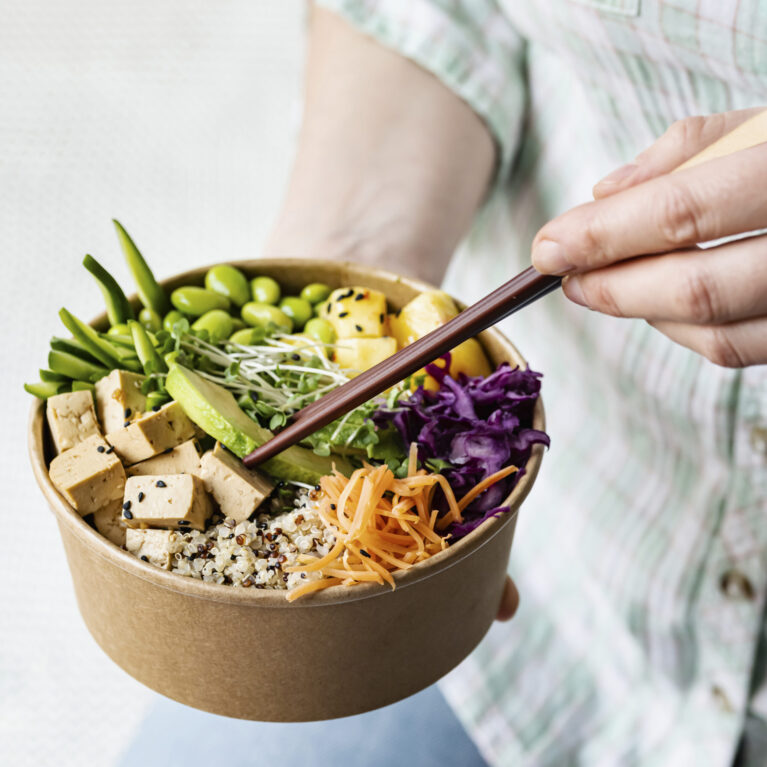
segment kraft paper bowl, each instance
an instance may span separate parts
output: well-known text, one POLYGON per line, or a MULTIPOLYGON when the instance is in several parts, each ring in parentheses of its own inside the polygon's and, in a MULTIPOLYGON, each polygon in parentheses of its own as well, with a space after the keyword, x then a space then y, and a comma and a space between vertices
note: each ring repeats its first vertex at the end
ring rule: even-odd
MULTIPOLYGON (((122 668, 145 685, 184 704, 221 715, 263 721, 312 721, 352 715, 393 703, 432 684, 462 661, 480 641, 493 621, 501 596, 514 532, 517 510, 532 486, 541 462, 542 446, 536 446, 520 481, 505 502, 513 511, 489 521, 433 558, 396 577, 397 590, 375 584, 333 587, 288 604, 284 591, 256 590, 206 583, 159 569, 123 551, 92 529, 52 486, 46 469, 52 455, 42 402, 33 403, 29 427, 29 448, 34 474, 59 524, 81 614, 97 643, 122 668)), ((431 285, 387 272, 353 264, 312 260, 261 260, 235 263, 249 275, 270 275, 295 294, 307 282, 318 281, 334 286, 360 284, 383 291, 395 309, 431 285)), ((492 361, 524 365, 523 357, 501 333, 493 329, 479 337, 492 361)), ((183 283, 201 284, 207 267, 184 273, 163 283, 169 290, 183 283)), ((534 418, 534 428, 544 429, 544 411, 539 399, 534 418)), ((104 327, 103 315, 92 324, 104 327)))

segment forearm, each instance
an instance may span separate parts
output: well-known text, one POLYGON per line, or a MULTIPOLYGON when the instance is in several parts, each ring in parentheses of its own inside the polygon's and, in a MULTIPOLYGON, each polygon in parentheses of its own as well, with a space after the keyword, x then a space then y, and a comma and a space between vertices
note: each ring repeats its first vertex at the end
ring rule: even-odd
POLYGON ((360 260, 439 281, 452 252, 467 229, 491 179, 496 153, 489 130, 470 107, 430 74, 408 60, 370 40, 331 13, 315 8, 312 13, 306 73, 304 118, 287 195, 266 248, 265 256, 311 256, 360 260))

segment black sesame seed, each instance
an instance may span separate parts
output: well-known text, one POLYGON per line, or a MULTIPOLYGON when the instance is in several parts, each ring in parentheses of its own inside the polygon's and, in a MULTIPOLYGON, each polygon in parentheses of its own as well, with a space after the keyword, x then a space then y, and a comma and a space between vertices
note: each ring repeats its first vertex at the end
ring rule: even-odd
POLYGON ((157 412, 160 410, 161 406, 159 404, 153 406, 152 409, 153 412, 157 412))
POLYGON ((165 455, 166 454, 170 453, 175 448, 171 447, 168 447, 163 451, 165 455))
POLYGON ((336 504, 332 503, 330 505, 331 510, 334 510, 334 512, 337 508, 336 504))
POLYGON ((361 554, 367 558, 371 558, 371 556, 368 552, 363 549, 360 549, 360 554, 361 554))
POLYGON ((141 558, 142 561, 149 562, 149 558, 145 555, 142 555, 141 558))
POLYGON ((160 488, 164 488, 168 486, 167 485, 163 480, 158 480, 156 483, 156 487, 160 488))
POLYGON ((112 454, 114 451, 114 446, 110 446, 105 452, 107 454, 112 454))
POLYGON ((395 313, 395 317, 399 318, 399 317, 401 313, 401 309, 397 309, 395 313))
POLYGON ((285 481, 281 480, 279 480, 276 485, 278 488, 282 488, 286 485, 285 481))
POLYGON ((129 519, 129 520, 133 518, 133 516, 132 512, 128 510, 124 510, 123 512, 123 516, 127 519, 129 519))
POLYGON ((124 419, 126 419, 126 420, 130 418, 132 412, 130 408, 126 408, 124 412, 124 419))
POLYGON ((130 426, 130 421, 127 421, 126 419, 123 426, 126 427, 130 426))
POLYGON ((355 324, 355 328, 358 332, 362 332, 363 329, 361 325, 357 324, 355 324))
POLYGON ((291 354, 291 358, 295 361, 299 361, 301 358, 300 354, 296 353, 291 354))
POLYGON ((382 325, 384 322, 384 320, 385 318, 383 313, 382 312, 379 316, 379 321, 382 325))
POLYGON ((315 485, 314 488, 315 491, 319 491, 321 490, 321 486, 319 483, 315 485))
POLYGON ((343 311, 345 312, 340 312, 338 315, 339 318, 342 318, 348 316, 349 312, 347 311, 343 311))
POLYGON ((179 519, 181 520, 178 520, 178 525, 183 526, 187 526, 191 524, 188 520, 183 519, 179 519))
POLYGON ((364 293, 360 293, 355 296, 354 300, 357 301, 363 300, 365 297, 364 293))
POLYGON ((98 447, 97 445, 97 450, 99 453, 103 453, 107 450, 106 449, 104 446, 100 445, 98 447))
POLYGON ((140 491, 137 498, 138 502, 142 502, 144 500, 145 496, 144 492, 142 491, 140 491))
POLYGON ((129 500, 124 503, 122 508, 127 511, 128 510, 131 508, 131 501, 129 500))

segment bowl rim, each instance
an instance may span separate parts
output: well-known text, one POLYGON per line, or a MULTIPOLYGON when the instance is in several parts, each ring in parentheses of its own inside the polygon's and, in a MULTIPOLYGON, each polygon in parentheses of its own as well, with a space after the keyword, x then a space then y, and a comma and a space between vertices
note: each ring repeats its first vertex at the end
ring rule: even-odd
MULTIPOLYGON (((277 609, 297 609, 335 604, 373 598, 393 591, 388 584, 366 583, 350 586, 336 585, 310 594, 293 602, 288 602, 283 589, 234 588, 230 585, 207 582, 162 569, 142 561, 110 541, 91 526, 64 498, 51 483, 45 458, 44 427, 44 401, 35 399, 30 412, 28 430, 28 449, 34 476, 59 524, 64 526, 95 554, 136 577, 168 590, 209 601, 277 609)), ((511 511, 485 521, 474 530, 447 548, 408 570, 393 574, 397 589, 402 589, 431 577, 457 564, 487 543, 507 525, 515 523, 518 509, 530 491, 540 467, 545 447, 535 445, 520 480, 502 504, 511 506, 511 511)), ((181 283, 200 282, 209 268, 220 263, 227 263, 248 272, 293 266, 298 269, 319 267, 338 272, 339 281, 346 282, 346 273, 362 278, 371 276, 389 283, 401 283, 420 292, 439 289, 425 281, 358 263, 325 259, 271 258, 259 259, 220 261, 185 271, 159 281, 163 287, 172 288, 181 283)), ((528 364, 514 345, 495 326, 480 335, 497 337, 510 349, 513 360, 518 366, 528 364)), ((545 416, 542 399, 539 395, 533 415, 533 428, 545 430, 545 416)), ((102 313, 89 323, 94 327, 105 326, 107 313, 102 313)), ((135 307, 139 303, 135 293, 129 299, 135 307)))

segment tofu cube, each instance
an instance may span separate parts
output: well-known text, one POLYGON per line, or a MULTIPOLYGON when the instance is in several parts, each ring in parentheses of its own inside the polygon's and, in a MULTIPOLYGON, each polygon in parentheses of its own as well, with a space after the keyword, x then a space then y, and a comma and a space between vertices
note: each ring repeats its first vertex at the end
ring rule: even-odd
POLYGON ((127 476, 148 475, 181 474, 195 473, 200 475, 200 457, 195 440, 188 440, 178 446, 149 459, 133 465, 126 469, 127 476))
POLYGON ((115 431, 123 427, 125 423, 141 416, 146 411, 146 397, 141 391, 141 386, 144 380, 144 376, 121 370, 113 370, 108 375, 96 382, 95 387, 96 404, 99 421, 105 434, 115 431))
POLYGON ((397 343, 395 339, 388 336, 377 338, 355 338, 339 339, 334 352, 335 362, 343 369, 349 371, 363 372, 396 353, 397 349, 397 343))
POLYGON ((386 299, 383 293, 364 287, 352 287, 348 288, 340 288, 332 292, 322 310, 320 316, 332 324, 339 339, 368 337, 370 338, 382 336, 386 318, 386 299))
POLYGON ((224 448, 221 444, 217 443, 214 450, 206 452, 202 458, 202 476, 206 489, 215 499, 224 515, 232 518, 239 522, 248 518, 253 512, 272 491, 274 487, 273 483, 262 475, 245 467, 240 460, 224 448))
POLYGON ((131 465, 150 458, 161 453, 168 448, 173 448, 196 435, 194 425, 177 402, 172 402, 165 405, 157 411, 146 414, 126 427, 107 433, 106 438, 126 465, 131 465))
POLYGON ((195 528, 202 531, 205 527, 205 522, 212 512, 212 505, 201 478, 192 474, 177 474, 156 476, 136 476, 128 478, 126 483, 122 514, 126 525, 131 528, 152 527, 161 527, 175 529, 186 529, 195 528))
POLYGON ((90 391, 78 391, 54 395, 47 400, 46 411, 48 424, 55 447, 58 453, 62 453, 78 444, 89 437, 96 435, 101 435, 94 407, 93 397, 90 391))
POLYGON ((122 499, 118 499, 108 506, 96 511, 94 515, 94 525, 99 533, 116 545, 121 547, 125 545, 126 537, 126 527, 122 520, 122 499))
POLYGON ((125 546, 127 550, 139 558, 163 569, 170 569, 173 554, 181 550, 180 537, 177 533, 171 530, 141 529, 127 529, 125 537, 125 546))
POLYGON ((55 487, 82 516, 96 512, 103 508, 108 507, 123 497, 126 478, 124 469, 118 457, 115 453, 100 435, 93 435, 53 459, 49 468, 49 476, 55 487))

